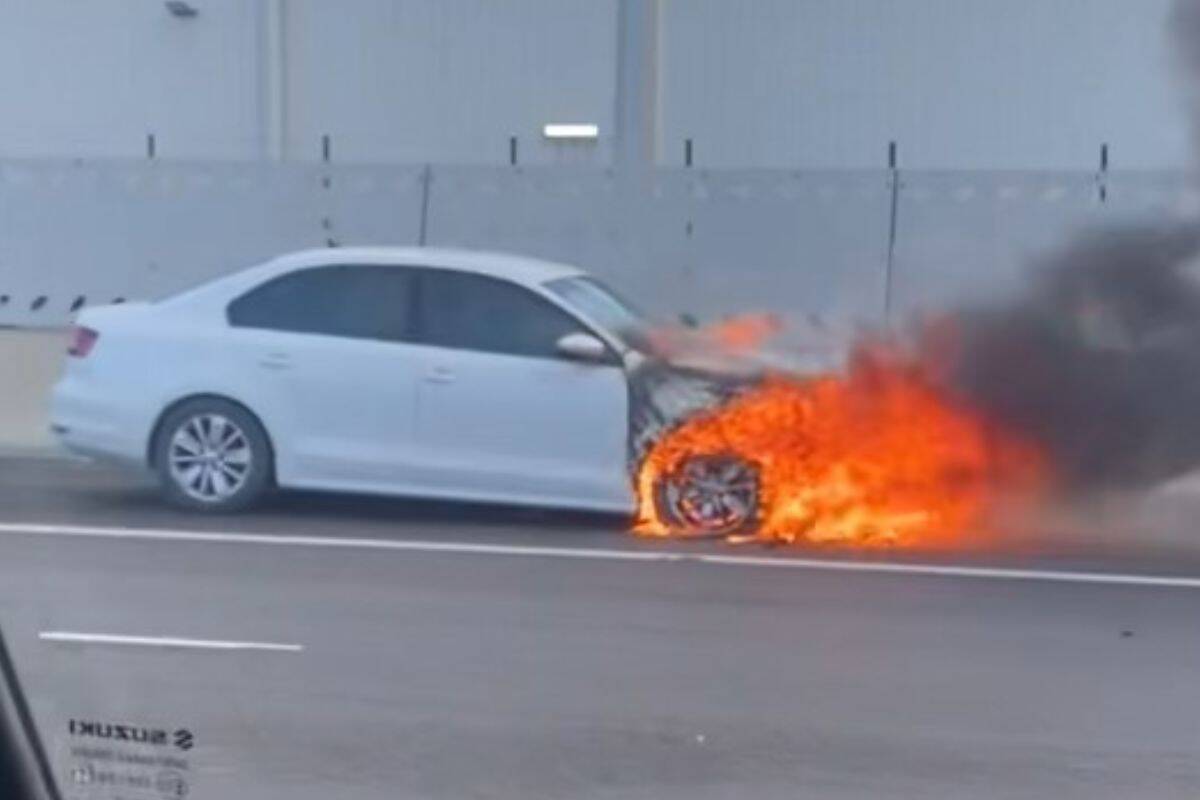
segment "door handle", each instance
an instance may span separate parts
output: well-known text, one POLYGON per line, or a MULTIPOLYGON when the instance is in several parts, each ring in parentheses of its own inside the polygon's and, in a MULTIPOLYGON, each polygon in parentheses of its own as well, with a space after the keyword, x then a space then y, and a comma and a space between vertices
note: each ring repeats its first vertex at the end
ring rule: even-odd
POLYGON ((452 383, 455 379, 454 371, 447 367, 433 367, 425 374, 425 381, 429 383, 440 384, 445 384, 452 383))
POLYGON ((290 355, 283 353, 270 353, 260 358, 258 364, 265 369, 278 370, 285 370, 292 368, 292 361, 290 355))

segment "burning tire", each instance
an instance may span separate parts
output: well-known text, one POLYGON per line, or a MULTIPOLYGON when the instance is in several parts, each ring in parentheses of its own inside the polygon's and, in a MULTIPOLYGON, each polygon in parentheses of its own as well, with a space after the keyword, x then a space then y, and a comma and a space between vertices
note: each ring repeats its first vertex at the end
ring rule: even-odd
POLYGON ((757 519, 759 498, 759 477, 757 469, 745 460, 729 455, 691 457, 663 477, 655 488, 655 500, 659 517, 670 526, 677 535, 691 537, 718 537, 744 532, 753 527, 757 519))

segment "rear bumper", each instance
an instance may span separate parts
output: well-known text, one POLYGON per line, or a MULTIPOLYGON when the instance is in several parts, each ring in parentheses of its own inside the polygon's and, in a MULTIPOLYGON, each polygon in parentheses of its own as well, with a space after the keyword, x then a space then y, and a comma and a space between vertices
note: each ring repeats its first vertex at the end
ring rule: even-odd
POLYGON ((50 413, 50 431, 66 450, 79 455, 144 467, 147 463, 145 423, 129 410, 114 403, 95 396, 70 377, 65 377, 55 386, 51 396, 50 413))

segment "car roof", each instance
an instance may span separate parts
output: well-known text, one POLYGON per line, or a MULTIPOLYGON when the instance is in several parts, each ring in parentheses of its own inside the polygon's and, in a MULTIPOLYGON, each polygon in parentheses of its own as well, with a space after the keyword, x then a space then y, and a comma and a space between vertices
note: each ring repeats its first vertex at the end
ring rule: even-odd
POLYGON ((451 248, 407 247, 339 247, 306 250, 280 256, 263 266, 271 273, 279 274, 299 268, 330 264, 358 264, 408 266, 453 269, 501 278, 525 285, 538 285, 554 279, 584 275, 584 271, 573 266, 514 254, 451 248))
POLYGON ((305 250, 286 254, 243 270, 232 273, 163 299, 159 303, 176 311, 222 306, 235 297, 274 278, 300 269, 329 265, 411 266, 438 269, 453 269, 504 279, 545 294, 541 284, 558 278, 584 276, 585 272, 573 266, 510 254, 447 248, 403 247, 338 247, 305 250))

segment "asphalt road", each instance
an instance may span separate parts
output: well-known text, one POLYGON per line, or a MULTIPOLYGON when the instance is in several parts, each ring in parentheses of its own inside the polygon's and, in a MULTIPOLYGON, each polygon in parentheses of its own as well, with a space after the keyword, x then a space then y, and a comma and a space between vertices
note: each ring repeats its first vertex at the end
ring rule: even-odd
POLYGON ((1045 798, 1196 798, 1200 789, 1200 581, 1163 586, 1137 575, 1200 576, 1191 562, 1070 553, 922 554, 951 573, 857 571, 884 559, 904 565, 913 557, 877 553, 845 570, 818 569, 795 558, 848 558, 848 554, 732 551, 717 545, 667 545, 630 540, 616 519, 370 500, 291 496, 245 518, 184 517, 158 507, 149 488, 88 464, 0 459, 0 618, 59 775, 74 797, 167 797, 177 783, 155 784, 165 771, 188 784, 191 798, 1045 798), (70 719, 164 729, 172 738, 161 748, 70 735, 70 719), (151 768, 118 764, 116 755, 178 758, 151 768), (709 561, 654 559, 659 552, 701 554, 709 561), (195 738, 188 751, 171 744, 181 728, 195 738), (1026 570, 1019 576, 988 570, 988 565, 1026 570), (97 636, 150 637, 145 640, 94 641, 97 636), (187 539, 189 530, 226 535, 187 539))

